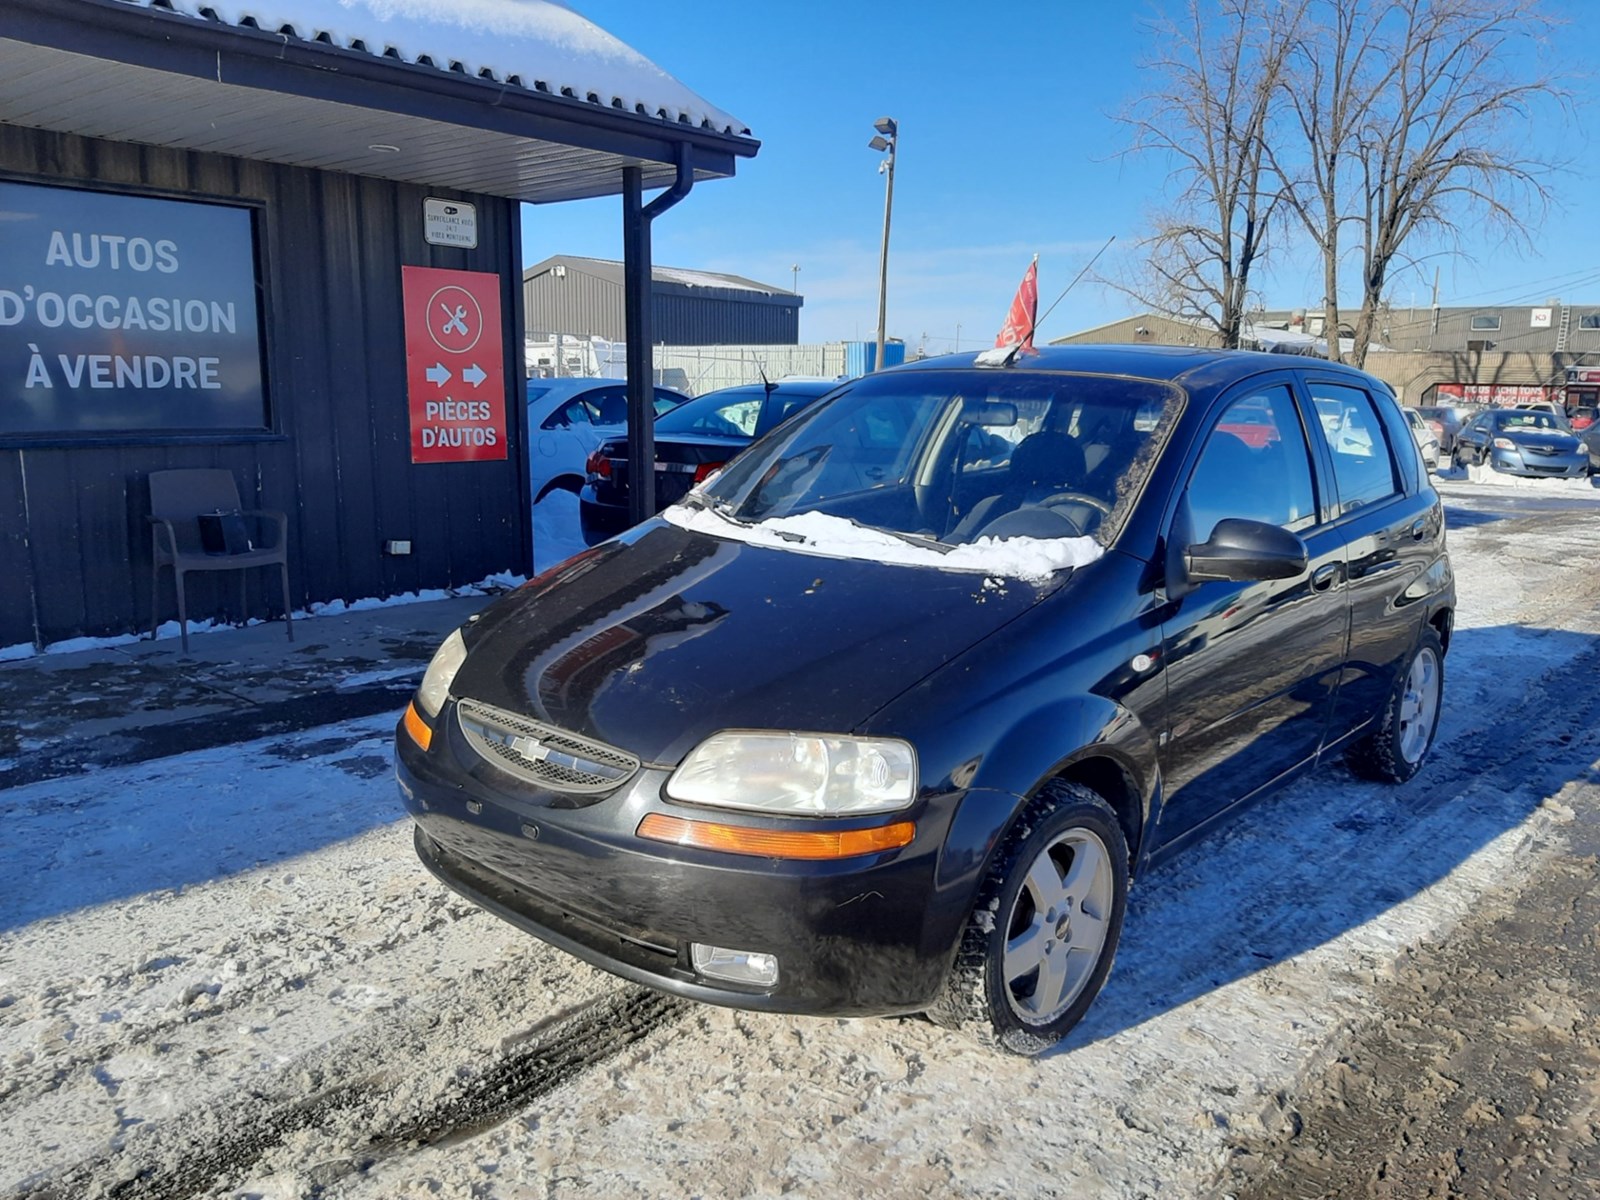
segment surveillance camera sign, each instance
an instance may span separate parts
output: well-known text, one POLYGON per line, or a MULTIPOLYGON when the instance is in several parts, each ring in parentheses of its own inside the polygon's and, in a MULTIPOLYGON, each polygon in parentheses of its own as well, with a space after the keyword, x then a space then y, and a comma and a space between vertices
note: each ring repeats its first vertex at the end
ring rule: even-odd
POLYGON ((504 358, 501 322, 501 278, 498 274, 403 266, 402 276, 412 463, 427 463, 504 460, 508 457, 504 358))

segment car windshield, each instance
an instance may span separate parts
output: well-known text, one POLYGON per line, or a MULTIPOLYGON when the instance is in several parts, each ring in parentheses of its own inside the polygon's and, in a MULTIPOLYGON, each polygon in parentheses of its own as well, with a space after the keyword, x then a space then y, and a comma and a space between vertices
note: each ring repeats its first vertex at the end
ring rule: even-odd
POLYGON ((1502 429, 1528 429, 1549 430, 1560 429, 1559 425, 1551 413, 1537 410, 1520 410, 1497 414, 1497 426, 1502 429))
POLYGON ((1182 402, 1181 390, 1155 381, 1006 369, 927 370, 868 375, 798 417, 778 435, 755 445, 703 489, 703 503, 721 518, 749 525, 817 516, 935 546, 963 546, 984 539, 1089 537, 1109 545, 1148 475, 1182 402))

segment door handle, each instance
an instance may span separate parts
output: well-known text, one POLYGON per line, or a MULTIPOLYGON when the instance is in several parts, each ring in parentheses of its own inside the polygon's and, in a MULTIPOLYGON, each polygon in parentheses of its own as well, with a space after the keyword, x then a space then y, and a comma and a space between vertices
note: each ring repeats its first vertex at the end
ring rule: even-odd
POLYGON ((1329 563, 1322 566, 1313 572, 1311 579, 1312 589, 1316 591, 1326 591, 1332 586, 1338 576, 1340 568, 1338 563, 1329 563))

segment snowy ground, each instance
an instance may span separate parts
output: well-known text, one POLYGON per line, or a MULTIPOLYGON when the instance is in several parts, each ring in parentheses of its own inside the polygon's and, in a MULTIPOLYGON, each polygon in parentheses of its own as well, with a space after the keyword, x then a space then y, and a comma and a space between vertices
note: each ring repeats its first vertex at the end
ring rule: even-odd
POLYGON ((1438 755, 1417 780, 1400 791, 1357 782, 1339 767, 1324 769, 1136 885, 1118 966, 1085 1026, 1055 1054, 1037 1062, 989 1055, 921 1021, 841 1021, 748 1015, 665 1000, 588 968, 456 900, 417 866, 386 765, 390 717, 0 791, 0 1194, 34 1196, 342 1198, 744 1195, 1194 1196, 1206 1192, 1238 1132, 1275 1129, 1283 1093, 1320 1066, 1363 1021, 1399 955, 1445 937, 1462 916, 1507 902, 1533 866, 1559 844, 1573 807, 1593 803, 1592 769, 1600 760, 1600 579, 1590 567, 1600 494, 1449 480, 1445 491, 1461 605, 1438 755))

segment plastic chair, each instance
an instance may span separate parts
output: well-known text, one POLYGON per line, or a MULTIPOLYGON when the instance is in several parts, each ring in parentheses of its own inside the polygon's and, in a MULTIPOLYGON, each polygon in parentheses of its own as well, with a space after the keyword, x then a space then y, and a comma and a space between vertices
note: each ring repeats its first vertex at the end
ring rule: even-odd
POLYGON ((152 576, 152 640, 159 625, 159 584, 161 567, 172 567, 183 650, 188 652, 185 577, 191 571, 240 571, 240 614, 246 613, 246 570, 277 564, 280 570, 285 622, 289 641, 293 641, 289 577, 287 569, 287 514, 264 510, 241 510, 238 490, 232 472, 226 469, 183 469, 151 472, 149 477, 153 553, 152 576), (211 554, 202 549, 198 516, 219 511, 239 512, 256 522, 257 535, 248 551, 232 554, 211 554), (261 546, 263 530, 272 533, 270 544, 261 546))

